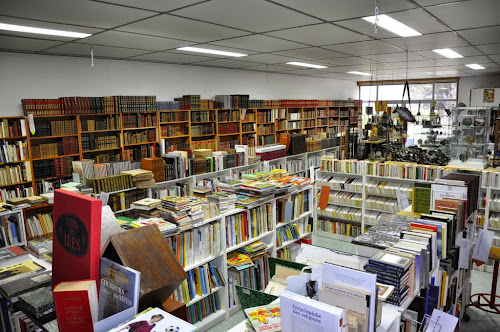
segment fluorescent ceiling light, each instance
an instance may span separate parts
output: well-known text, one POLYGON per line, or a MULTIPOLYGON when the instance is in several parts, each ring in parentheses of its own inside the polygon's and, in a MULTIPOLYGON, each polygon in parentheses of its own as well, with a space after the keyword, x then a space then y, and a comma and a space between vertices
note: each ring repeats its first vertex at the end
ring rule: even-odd
POLYGON ((371 76, 374 74, 369 73, 354 71, 350 71, 346 73, 357 75, 367 76, 371 76))
POLYGON ((328 68, 327 66, 311 64, 307 63, 299 62, 287 62, 286 64, 292 65, 305 67, 319 69, 323 69, 328 68))
POLYGON ((460 58, 464 57, 460 54, 448 48, 443 48, 445 49, 435 49, 432 51, 448 58, 460 58))
POLYGON ((29 33, 40 34, 68 37, 79 38, 85 38, 91 36, 91 34, 75 32, 59 30, 40 28, 8 24, 0 23, 0 30, 4 30, 29 33))
MULTIPOLYGON (((402 37, 408 37, 417 36, 421 35, 421 33, 398 21, 385 14, 381 14, 383 15, 378 15, 378 26, 379 26, 393 33, 402 37)), ((371 23, 375 24, 375 16, 369 16, 367 17, 363 17, 363 19, 371 23)))
POLYGON ((225 51, 215 50, 202 48, 194 47, 180 47, 182 48, 177 48, 177 50, 194 52, 212 54, 234 57, 243 57, 248 55, 246 54, 238 53, 225 51))
POLYGON ((479 70, 484 69, 486 68, 478 64, 466 64, 465 66, 475 70, 479 70))

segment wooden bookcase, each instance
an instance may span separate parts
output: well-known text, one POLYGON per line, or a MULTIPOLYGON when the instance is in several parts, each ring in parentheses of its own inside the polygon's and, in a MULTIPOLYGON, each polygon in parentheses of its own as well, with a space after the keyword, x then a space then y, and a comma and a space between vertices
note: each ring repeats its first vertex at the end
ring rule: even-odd
POLYGON ((122 133, 122 156, 123 160, 138 161, 142 158, 153 157, 157 156, 159 151, 158 118, 158 111, 148 111, 146 112, 133 112, 121 113, 122 133))
POLYGON ((216 112, 217 136, 217 146, 219 150, 224 150, 234 148, 234 145, 237 145, 241 143, 241 128, 240 109, 217 109, 216 112))
POLYGON ((160 118, 159 120, 160 130, 160 139, 170 144, 165 145, 181 146, 181 147, 187 144, 190 144, 191 140, 190 113, 188 110, 160 110, 159 113, 160 118))
POLYGON ((4 176, 0 177, 0 202, 4 202, 9 198, 18 196, 21 194, 32 194, 33 189, 31 164, 30 163, 30 152, 29 143, 27 139, 27 134, 29 131, 25 117, 4 117, 0 119, 0 152, 1 156, 0 161, 0 171, 4 176), (13 178, 11 177, 12 171, 19 176, 13 178))
POLYGON ((257 145, 256 141, 257 139, 257 125, 256 121, 257 115, 257 110, 254 108, 247 108, 244 116, 242 120, 240 121, 241 125, 241 144, 249 145, 249 147, 253 147, 257 145))
POLYGON ((256 108, 257 126, 257 145, 261 145, 272 144, 276 142, 276 131, 275 114, 274 109, 270 108, 256 108))
POLYGON ((78 116, 79 143, 81 147, 81 159, 92 159, 97 163, 121 160, 122 156, 121 121, 120 113, 104 113, 102 114, 82 114, 78 116))

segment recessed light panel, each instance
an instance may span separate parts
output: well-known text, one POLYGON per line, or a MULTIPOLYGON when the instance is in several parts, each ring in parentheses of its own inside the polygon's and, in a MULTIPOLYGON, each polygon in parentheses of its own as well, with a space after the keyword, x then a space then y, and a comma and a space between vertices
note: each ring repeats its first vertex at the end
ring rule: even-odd
POLYGON ((287 62, 286 64, 298 66, 312 68, 319 69, 323 69, 328 68, 327 66, 311 64, 307 63, 299 62, 287 62))
POLYGON ((232 52, 216 50, 202 48, 194 47, 180 47, 182 48, 177 48, 177 50, 195 52, 199 53, 212 54, 225 56, 234 57, 242 57, 247 56, 247 54, 232 52))
POLYGON ((369 73, 354 71, 350 71, 346 73, 357 75, 366 76, 371 76, 374 74, 369 73))
POLYGON ((479 70, 484 69, 486 68, 478 64, 466 64, 465 66, 475 70, 479 70))
POLYGON ((443 48, 445 49, 435 49, 432 51, 448 58, 460 58, 464 57, 460 54, 448 48, 443 48))
POLYGON ((40 28, 25 26, 0 23, 0 30, 4 30, 11 31, 28 33, 39 34, 58 36, 66 37, 79 38, 85 38, 91 36, 91 34, 68 31, 51 29, 40 28))
MULTIPOLYGON (((419 36, 422 34, 421 33, 402 23, 394 19, 387 15, 383 14, 378 16, 378 26, 387 30, 393 33, 402 37, 406 37, 419 36)), ((376 17, 374 16, 369 16, 367 17, 363 17, 363 19, 369 22, 374 24, 376 17)))

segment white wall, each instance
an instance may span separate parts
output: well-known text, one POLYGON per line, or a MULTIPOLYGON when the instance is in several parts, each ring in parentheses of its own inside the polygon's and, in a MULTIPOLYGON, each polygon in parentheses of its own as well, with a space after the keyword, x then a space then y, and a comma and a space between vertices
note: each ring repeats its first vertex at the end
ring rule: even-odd
POLYGON ((469 106, 477 106, 470 104, 470 99, 471 89, 482 88, 496 88, 500 87, 500 75, 484 75, 486 76, 481 76, 461 77, 459 83, 458 101, 464 103, 469 106))
POLYGON ((0 52, 0 115, 6 116, 22 115, 21 99, 30 98, 54 98, 66 96, 150 95, 156 95, 158 100, 172 100, 185 94, 200 94, 205 100, 217 94, 250 94, 250 99, 345 99, 358 97, 358 89, 355 82, 327 79, 226 69, 125 61, 95 59, 95 68, 91 67, 89 59, 73 57, 50 56, 15 53, 0 52))

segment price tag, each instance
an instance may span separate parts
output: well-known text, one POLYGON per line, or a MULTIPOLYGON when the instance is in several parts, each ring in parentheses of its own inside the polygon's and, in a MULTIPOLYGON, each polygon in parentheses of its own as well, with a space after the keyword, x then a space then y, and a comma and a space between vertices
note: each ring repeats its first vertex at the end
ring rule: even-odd
POLYGON ((110 194, 105 192, 101 192, 100 197, 100 198, 102 201, 102 205, 105 206, 108 204, 110 194))

